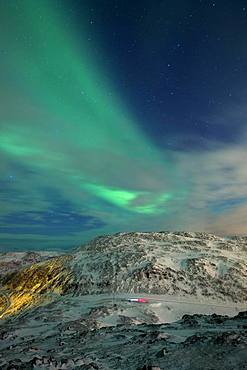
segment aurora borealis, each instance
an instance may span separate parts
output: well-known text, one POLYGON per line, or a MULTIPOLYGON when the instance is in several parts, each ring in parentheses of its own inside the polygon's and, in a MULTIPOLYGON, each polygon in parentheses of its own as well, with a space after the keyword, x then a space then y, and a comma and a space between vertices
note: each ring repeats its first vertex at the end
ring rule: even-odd
POLYGON ((246 117, 244 74, 247 60, 247 46, 245 40, 247 21, 244 2, 181 1, 171 4, 164 1, 135 3, 117 0, 112 1, 15 0, 8 2, 0 0, 0 42, 1 46, 0 93, 0 167, 1 173, 0 246, 3 250, 29 248, 55 248, 72 247, 100 234, 134 230, 197 230, 223 234, 245 234, 247 215, 247 171, 244 159, 246 155, 246 117), (230 16, 231 30, 227 22, 230 16))

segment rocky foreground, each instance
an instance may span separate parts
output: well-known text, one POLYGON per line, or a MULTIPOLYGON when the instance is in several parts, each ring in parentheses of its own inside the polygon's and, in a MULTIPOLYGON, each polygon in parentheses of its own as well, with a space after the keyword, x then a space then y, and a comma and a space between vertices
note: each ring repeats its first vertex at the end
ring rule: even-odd
POLYGON ((246 312, 247 306, 247 238, 237 238, 225 239, 206 233, 161 232, 157 233, 122 233, 97 238, 89 243, 68 253, 7 253, 0 255, 0 369, 117 369, 121 370, 154 369, 224 370, 247 369, 247 316, 246 312), (139 294, 151 297, 147 305, 130 304, 127 298, 139 294))
POLYGON ((230 370, 247 369, 247 312, 242 312, 234 317, 215 315, 184 315, 178 322, 163 324, 156 323, 160 320, 148 306, 135 306, 135 316, 130 315, 131 306, 126 302, 115 303, 109 302, 99 303, 88 302, 80 297, 61 297, 56 301, 44 306, 37 307, 22 313, 15 317, 10 317, 0 325, 0 369, 102 369, 106 370, 115 369, 123 370, 152 369, 166 369, 175 370, 179 369, 194 370, 204 369, 211 370, 230 370))

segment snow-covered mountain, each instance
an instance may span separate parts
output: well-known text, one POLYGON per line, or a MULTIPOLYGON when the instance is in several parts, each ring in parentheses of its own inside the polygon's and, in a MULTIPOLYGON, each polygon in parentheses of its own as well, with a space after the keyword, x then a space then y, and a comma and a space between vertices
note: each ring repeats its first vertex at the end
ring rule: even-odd
POLYGON ((140 292, 160 294, 176 294, 200 297, 209 297, 224 300, 230 300, 236 302, 243 302, 247 300, 247 238, 224 239, 210 234, 181 232, 161 232, 139 233, 120 233, 110 236, 103 236, 95 239, 75 252, 70 263, 70 271, 73 271, 74 283, 70 288, 79 294, 110 292, 140 292))
MULTIPOLYGON (((99 237, 69 253, 59 255, 57 254, 38 253, 19 255, 14 254, 2 255, 1 260, 1 275, 2 292, 9 303, 9 309, 4 311, 6 315, 17 312, 24 307, 38 303, 44 300, 47 294, 73 294, 77 295, 110 293, 131 293, 164 294, 195 298, 199 300, 208 299, 224 302, 236 302, 243 303, 247 301, 247 238, 235 238, 227 239, 204 233, 172 232, 156 232, 144 233, 132 232, 99 237)), ((2 298, 2 306, 7 301, 2 298)))
POLYGON ((173 232, 132 232, 99 237, 68 253, 48 252, 18 253, 0 254, 0 369, 55 369, 148 370, 178 369, 193 370, 203 369, 218 370, 246 369, 247 360, 247 300, 247 238, 223 238, 203 233, 173 232), (146 297, 148 304, 129 304, 128 298, 141 296, 146 297))

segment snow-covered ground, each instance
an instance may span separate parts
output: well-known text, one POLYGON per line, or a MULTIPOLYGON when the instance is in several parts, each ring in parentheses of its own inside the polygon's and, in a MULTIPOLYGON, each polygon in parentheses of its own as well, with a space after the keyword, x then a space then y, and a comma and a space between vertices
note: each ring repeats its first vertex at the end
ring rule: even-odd
POLYGON ((228 370, 247 369, 247 238, 223 238, 203 233, 187 233, 154 232, 148 233, 122 233, 97 238, 86 245, 64 254, 55 252, 9 253, 0 255, 0 341, 0 369, 60 369, 145 370, 149 369, 188 370, 228 370), (145 298, 149 303, 130 303, 129 298, 145 298))
POLYGON ((52 302, 38 307, 34 307, 2 321, 0 325, 0 369, 9 369, 12 364, 17 369, 75 369, 127 370, 148 369, 144 366, 155 366, 159 369, 175 370, 179 369, 192 370, 204 369, 223 370, 244 369, 247 362, 247 313, 233 317, 234 313, 242 310, 240 306, 230 305, 226 307, 209 303, 205 304, 188 302, 165 296, 145 296, 151 302, 147 304, 129 303, 128 299, 133 295, 127 295, 59 296, 52 302), (223 312, 230 316, 218 316, 215 312, 223 312), (202 315, 213 311, 213 315, 202 315))

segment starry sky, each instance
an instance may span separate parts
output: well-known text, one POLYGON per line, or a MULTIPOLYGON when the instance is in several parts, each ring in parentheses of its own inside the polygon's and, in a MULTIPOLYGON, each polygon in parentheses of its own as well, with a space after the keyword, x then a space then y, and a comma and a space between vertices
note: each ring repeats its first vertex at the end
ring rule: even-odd
POLYGON ((149 231, 172 230, 203 231, 223 235, 247 235, 247 1, 237 0, 156 0, 152 1, 112 0, 0 0, 0 250, 51 249, 74 247, 98 235, 123 231, 149 231))

